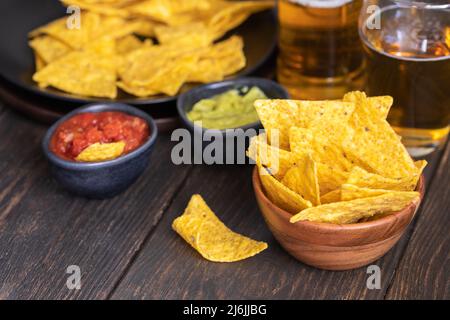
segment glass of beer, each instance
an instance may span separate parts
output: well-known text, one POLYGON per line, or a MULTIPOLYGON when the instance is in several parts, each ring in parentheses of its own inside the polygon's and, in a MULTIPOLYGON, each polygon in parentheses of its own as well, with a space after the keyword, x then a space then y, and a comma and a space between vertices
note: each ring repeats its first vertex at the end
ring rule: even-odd
POLYGON ((438 146, 443 144, 447 138, 449 130, 450 110, 450 1, 442 1, 430 0, 426 2, 397 0, 367 0, 361 12, 360 31, 366 57, 368 79, 366 91, 370 95, 391 95, 394 99, 394 104, 389 114, 388 120, 399 135, 412 156, 422 156, 431 152, 438 146))
POLYGON ((292 97, 298 99, 314 100, 321 99, 340 99, 346 92, 363 88, 364 82, 364 71, 362 46, 358 34, 358 20, 363 1, 359 0, 278 0, 279 40, 279 52, 277 64, 277 77, 279 82, 286 87, 292 97))

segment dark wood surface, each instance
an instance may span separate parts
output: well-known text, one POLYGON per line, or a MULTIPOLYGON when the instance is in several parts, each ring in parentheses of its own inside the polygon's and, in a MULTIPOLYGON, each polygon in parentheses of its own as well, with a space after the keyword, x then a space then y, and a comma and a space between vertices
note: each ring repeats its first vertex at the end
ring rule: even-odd
POLYGON ((341 272, 323 271, 306 266, 289 256, 275 241, 265 225, 255 201, 251 184, 251 166, 239 166, 173 165, 170 160, 171 138, 166 134, 159 137, 148 170, 127 192, 109 200, 89 200, 75 197, 61 189, 51 177, 45 160, 40 150, 40 142, 47 128, 21 116, 0 103, 0 299, 93 299, 317 299, 392 299, 425 298, 449 299, 449 259, 450 241, 448 233, 449 203, 449 147, 428 157, 430 164, 426 170, 428 191, 421 209, 398 244, 376 263, 381 269, 381 290, 368 290, 366 284, 368 275, 365 268, 341 272), (268 242, 269 248, 261 254, 243 261, 227 264, 215 263, 204 260, 170 229, 172 220, 181 213, 193 193, 200 193, 224 222, 232 229, 256 239, 268 242), (82 273, 81 290, 68 290, 66 268, 70 265, 79 265, 82 273))

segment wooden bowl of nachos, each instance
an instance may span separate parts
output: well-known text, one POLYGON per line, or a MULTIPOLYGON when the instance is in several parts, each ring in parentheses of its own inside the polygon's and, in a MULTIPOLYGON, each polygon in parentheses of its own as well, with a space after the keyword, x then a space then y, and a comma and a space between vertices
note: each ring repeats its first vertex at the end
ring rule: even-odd
POLYGON ((269 228, 276 239, 286 251, 301 262, 321 269, 332 270, 346 270, 353 269, 367 265, 381 257, 394 246, 401 237, 412 220, 419 206, 424 194, 424 179, 421 175, 416 189, 420 194, 420 198, 412 202, 403 209, 372 221, 344 224, 336 224, 307 221, 290 222, 292 214, 274 204, 265 194, 256 165, 252 177, 254 190, 259 207, 269 228))

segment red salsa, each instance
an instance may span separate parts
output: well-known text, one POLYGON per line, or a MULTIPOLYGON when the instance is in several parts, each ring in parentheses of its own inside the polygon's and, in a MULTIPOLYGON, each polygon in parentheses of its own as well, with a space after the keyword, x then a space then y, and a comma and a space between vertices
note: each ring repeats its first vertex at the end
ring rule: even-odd
POLYGON ((150 134, 147 122, 141 118, 121 112, 113 111, 109 112, 87 113, 82 113, 74 116, 65 121, 57 128, 50 141, 50 150, 58 156, 67 160, 73 160, 86 148, 92 144, 97 143, 108 143, 121 141, 125 142, 124 155, 136 149, 146 142, 150 134))

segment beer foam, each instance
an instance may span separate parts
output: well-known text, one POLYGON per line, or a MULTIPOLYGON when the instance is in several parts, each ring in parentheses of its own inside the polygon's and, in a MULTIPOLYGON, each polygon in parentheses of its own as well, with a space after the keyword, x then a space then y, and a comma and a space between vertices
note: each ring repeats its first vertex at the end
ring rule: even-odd
POLYGON ((320 8, 335 8, 340 7, 348 3, 354 1, 352 0, 287 0, 290 2, 301 5, 309 7, 320 8))

